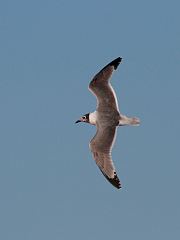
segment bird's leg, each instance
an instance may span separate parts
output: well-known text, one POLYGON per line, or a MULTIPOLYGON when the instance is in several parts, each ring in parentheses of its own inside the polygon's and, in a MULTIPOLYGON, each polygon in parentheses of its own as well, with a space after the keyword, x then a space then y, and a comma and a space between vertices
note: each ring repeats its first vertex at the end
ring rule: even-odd
POLYGON ((138 126, 140 125, 140 120, 136 117, 131 117, 133 118, 129 117, 125 116, 126 115, 121 115, 119 121, 119 126, 123 126, 127 125, 138 126))

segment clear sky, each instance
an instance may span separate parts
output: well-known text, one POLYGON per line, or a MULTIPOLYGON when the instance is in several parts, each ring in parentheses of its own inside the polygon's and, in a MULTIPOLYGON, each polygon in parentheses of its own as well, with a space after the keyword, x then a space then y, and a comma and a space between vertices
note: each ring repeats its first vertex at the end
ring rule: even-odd
POLYGON ((114 239, 133 240, 159 240, 180 239, 180 158, 179 154, 180 142, 180 93, 180 27, 179 1, 153 0, 149 1, 139 0, 86 1, 82 0, 71 1, 67 0, 0 0, 0 229, 0 240, 69 240, 73 239, 84 240, 114 239), (87 89, 90 80, 101 68, 118 56, 123 56, 123 63, 113 75, 112 83, 116 91, 122 113, 140 118, 142 123, 140 127, 126 127, 119 129, 113 153, 113 159, 122 184, 122 189, 118 190, 108 183, 99 170, 94 161, 89 150, 89 142, 95 133, 95 127, 87 124, 73 124, 82 115, 96 109, 96 99, 87 89))

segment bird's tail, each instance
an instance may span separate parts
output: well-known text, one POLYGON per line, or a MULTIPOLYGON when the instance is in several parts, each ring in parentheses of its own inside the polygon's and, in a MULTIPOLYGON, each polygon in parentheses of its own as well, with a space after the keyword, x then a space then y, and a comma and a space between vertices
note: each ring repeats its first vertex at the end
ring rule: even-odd
POLYGON ((135 126, 139 126, 140 124, 140 119, 135 117, 133 117, 132 119, 131 117, 130 124, 130 125, 135 126))
POLYGON ((140 119, 136 117, 132 117, 132 118, 122 115, 121 116, 119 122, 119 126, 123 126, 127 125, 138 126, 140 125, 140 119))

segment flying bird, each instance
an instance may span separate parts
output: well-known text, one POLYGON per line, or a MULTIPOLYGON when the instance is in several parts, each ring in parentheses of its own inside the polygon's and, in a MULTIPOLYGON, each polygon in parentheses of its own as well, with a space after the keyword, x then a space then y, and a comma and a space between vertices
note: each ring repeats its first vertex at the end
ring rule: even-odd
POLYGON ((114 164, 112 160, 111 153, 113 145, 115 140, 117 127, 122 126, 129 125, 136 126, 140 124, 140 120, 135 117, 128 117, 120 113, 117 98, 114 90, 111 85, 110 80, 113 71, 117 69, 122 60, 121 56, 114 60, 108 64, 99 72, 95 75, 89 85, 89 90, 96 96, 97 100, 97 106, 96 111, 84 115, 75 123, 83 122, 91 124, 96 126, 97 130, 95 135, 90 142, 89 146, 94 158, 97 165, 103 174, 106 178, 113 186, 117 188, 121 188, 121 184, 116 172, 114 164))

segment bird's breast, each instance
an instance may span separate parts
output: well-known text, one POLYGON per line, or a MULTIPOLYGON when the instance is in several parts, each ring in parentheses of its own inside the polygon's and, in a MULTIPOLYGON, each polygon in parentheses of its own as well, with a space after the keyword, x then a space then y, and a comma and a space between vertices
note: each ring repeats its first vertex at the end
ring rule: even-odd
POLYGON ((120 115, 118 111, 115 109, 108 109, 110 110, 102 111, 97 111, 97 121, 100 125, 109 126, 118 126, 119 122, 120 115))

